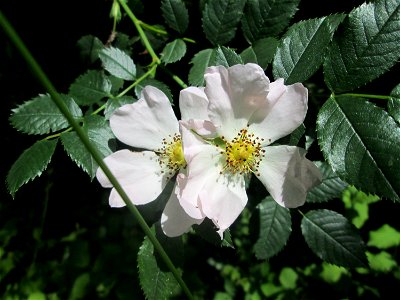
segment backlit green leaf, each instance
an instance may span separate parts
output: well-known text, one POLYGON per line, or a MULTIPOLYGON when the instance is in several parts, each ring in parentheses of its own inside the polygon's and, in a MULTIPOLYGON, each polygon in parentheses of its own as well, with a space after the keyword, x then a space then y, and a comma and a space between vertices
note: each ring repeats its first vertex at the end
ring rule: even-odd
MULTIPOLYGON (((103 156, 104 157, 110 155, 115 149, 115 138, 106 120, 98 115, 85 117, 83 129, 87 132, 89 139, 96 147, 103 156)), ((79 138, 76 132, 66 132, 61 135, 61 140, 65 150, 72 160, 87 173, 92 180, 96 173, 98 166, 93 158, 79 138)))
POLYGON ((274 0, 248 0, 246 4, 242 21, 242 29, 245 37, 249 43, 251 43, 262 38, 269 37, 276 37, 287 27, 291 19, 297 10, 300 0, 282 0, 278 1, 274 0))
POLYGON ((370 231, 369 234, 369 240, 367 245, 376 247, 380 249, 386 249, 392 247, 396 247, 400 245, 400 232, 398 231, 394 228, 387 224, 385 224, 378 229, 374 231, 370 231))
POLYGON ((215 45, 221 45, 225 44, 233 39, 238 25, 241 19, 243 12, 243 10, 246 0, 216 0, 212 1, 208 1, 203 12, 203 29, 208 40, 215 45))
POLYGON ((339 214, 329 210, 324 209, 311 211, 304 215, 301 224, 302 233, 308 245, 315 254, 326 262, 345 267, 365 267, 367 263, 365 252, 365 246, 357 230, 346 218, 339 214))
POLYGON ((191 61, 192 66, 189 72, 189 74, 188 79, 190 84, 194 86, 203 86, 204 84, 204 74, 208 66, 211 66, 211 62, 214 61, 215 54, 215 50, 213 49, 205 49, 195 54, 191 61))
POLYGON ((316 162, 316 164, 323 175, 323 179, 321 184, 313 188, 308 192, 306 200, 308 202, 325 202, 331 200, 335 198, 340 198, 344 189, 346 188, 347 184, 340 179, 332 170, 328 163, 316 162))
POLYGON ((271 38, 264 38, 257 41, 243 51, 240 55, 244 63, 255 63, 261 66, 265 70, 273 58, 277 47, 278 42, 275 38, 269 37, 271 38))
POLYGON ((339 92, 350 91, 363 85, 378 77, 394 65, 400 57, 400 50, 398 42, 400 38, 400 2, 397 0, 380 0, 369 3, 365 3, 352 11, 350 13, 343 23, 341 34, 335 35, 333 42, 328 52, 324 66, 325 80, 327 84, 332 91, 339 92))
POLYGON ((182 0, 163 0, 161 3, 161 8, 164 19, 168 26, 181 34, 185 32, 188 26, 189 16, 187 8, 182 0))
POLYGON ((317 128, 318 142, 326 159, 337 175, 347 182, 366 192, 383 196, 399 201, 400 185, 400 143, 400 129, 394 120, 384 110, 361 98, 342 96, 331 96, 318 113, 317 128))
POLYGON ((161 54, 161 60, 166 64, 173 63, 180 60, 185 54, 186 52, 186 46, 185 42, 181 39, 175 39, 175 40, 167 44, 166 45, 163 50, 161 54))
POLYGON ((371 269, 380 272, 390 272, 393 268, 397 266, 397 264, 396 259, 393 258, 391 254, 385 251, 382 251, 374 255, 373 253, 367 252, 367 256, 370 264, 371 269))
POLYGON ((74 97, 75 100, 78 105, 90 105, 95 103, 105 97, 110 96, 112 86, 110 81, 104 73, 100 71, 94 70, 89 70, 84 74, 78 77, 71 85, 69 89, 69 94, 74 97))
POLYGON ((262 259, 267 259, 275 255, 280 251, 281 251, 286 244, 291 232, 291 217, 289 209, 283 207, 277 204, 271 197, 266 197, 257 207, 259 211, 260 227, 259 237, 254 246, 254 251, 257 258, 262 259))
MULTIPOLYGON (((69 124, 67 120, 51 99, 50 95, 46 94, 47 95, 41 95, 31 100, 27 101, 15 109, 12 110, 12 114, 10 117, 10 121, 13 127, 19 131, 29 134, 46 134, 67 128, 69 124)), ((63 95, 61 96, 69 109, 74 118, 78 118, 82 117, 82 112, 78 106, 71 97, 63 95)))
POLYGON ((48 140, 38 141, 30 147, 24 151, 14 163, 8 173, 6 179, 7 186, 8 190, 13 198, 20 187, 28 182, 41 175, 42 173, 47 167, 51 159, 56 147, 57 143, 57 139, 53 140, 48 140))
POLYGON ((172 273, 161 270, 154 255, 154 248, 151 242, 150 242, 146 236, 139 250, 137 259, 138 261, 139 278, 141 287, 147 300, 167 300, 174 296, 178 295, 180 291, 180 287, 172 273))
POLYGON ((315 73, 322 63, 325 56, 325 50, 330 42, 334 32, 339 23, 345 16, 341 14, 298 22, 290 27, 285 35, 280 41, 273 62, 273 74, 275 79, 280 78, 284 78, 286 84, 292 84, 298 82, 302 82, 306 80, 315 73))
POLYGON ((124 52, 117 48, 111 47, 102 49, 99 53, 99 56, 102 62, 104 68, 111 74, 117 77, 122 79, 131 81, 135 80, 136 76, 136 67, 132 59, 124 52))

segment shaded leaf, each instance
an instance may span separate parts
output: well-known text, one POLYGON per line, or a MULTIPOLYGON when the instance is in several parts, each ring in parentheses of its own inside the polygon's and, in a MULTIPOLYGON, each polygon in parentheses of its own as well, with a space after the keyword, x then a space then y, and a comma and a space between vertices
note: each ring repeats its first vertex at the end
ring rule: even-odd
POLYGON ((80 53, 82 58, 84 59, 88 59, 91 63, 95 62, 98 58, 98 54, 101 49, 103 49, 104 46, 100 39, 92 35, 85 35, 78 40, 77 44, 80 49, 80 53))
POLYGON ((116 109, 126 104, 132 104, 136 99, 131 96, 121 96, 123 97, 113 98, 115 99, 110 99, 107 101, 104 113, 105 119, 108 120, 114 111, 116 109))
POLYGON ((393 97, 389 100, 388 105, 388 111, 391 116, 398 122, 396 123, 400 123, 400 84, 398 84, 391 92, 390 96, 393 97))
POLYGON ((257 207, 259 211, 260 227, 259 237, 254 246, 254 251, 257 258, 262 259, 267 259, 275 255, 280 251, 281 251, 286 244, 291 232, 291 217, 289 209, 283 207, 277 204, 271 197, 266 197, 257 207))
POLYGON ((315 254, 326 262, 345 267, 366 267, 367 261, 365 251, 365 246, 357 230, 346 218, 339 214, 329 210, 324 209, 311 211, 304 215, 301 224, 302 233, 308 245, 315 254))
POLYGON ((242 21, 242 29, 245 37, 248 42, 251 43, 262 38, 269 37, 276 37, 287 27, 291 19, 297 10, 300 0, 283 0, 279 1, 273 0, 248 0, 246 4, 242 21))
POLYGON ((74 300, 83 299, 87 296, 88 288, 88 287, 90 283, 90 274, 88 273, 83 273, 78 276, 75 280, 72 287, 70 295, 68 299, 69 300, 74 300))
MULTIPOLYGON (((46 134, 67 128, 69 125, 68 121, 53 101, 50 95, 46 94, 47 95, 41 95, 31 100, 27 101, 15 109, 12 110, 12 114, 10 117, 10 121, 13 127, 19 131, 29 134, 46 134)), ((82 117, 82 112, 78 105, 74 101, 71 97, 64 95, 60 95, 63 99, 73 117, 78 118, 82 117)))
POLYGON ((366 192, 383 196, 399 201, 400 185, 400 143, 400 129, 393 119, 382 109, 365 100, 366 99, 344 96, 331 96, 318 113, 317 128, 318 142, 326 159, 336 174, 349 183, 366 192))
MULTIPOLYGON (((115 138, 107 121, 103 118, 96 115, 85 117, 83 128, 88 135, 90 141, 94 144, 101 154, 105 157, 111 154, 115 148, 115 138)), ((66 132, 61 135, 61 140, 65 150, 70 158, 89 175, 92 180, 96 173, 98 166, 97 164, 80 139, 76 132, 66 132)))
POLYGON ((397 44, 400 38, 400 2, 397 0, 380 0, 369 3, 365 3, 350 12, 343 24, 343 33, 334 36, 333 42, 328 52, 324 65, 325 80, 329 88, 337 93, 352 90, 361 86, 380 76, 395 64, 400 57, 400 49, 397 44))
POLYGON ((150 85, 159 89, 160 90, 167 96, 171 103, 173 103, 172 94, 170 88, 164 83, 155 79, 147 78, 136 85, 135 89, 135 93, 138 99, 139 97, 140 99, 142 89, 146 86, 149 85, 150 85))
POLYGON ((41 175, 42 173, 47 167, 51 160, 53 154, 55 150, 57 143, 57 139, 53 140, 48 140, 38 141, 30 147, 24 151, 14 163, 8 173, 6 179, 7 186, 8 190, 13 198, 20 187, 28 182, 41 175))
POLYGON ((274 56, 278 43, 277 39, 270 37, 268 38, 264 38, 256 41, 250 46, 243 51, 240 55, 244 63, 255 63, 261 66, 265 70, 269 64, 272 60, 274 56))
POLYGON ((146 299, 155 300, 169 299, 173 296, 179 295, 180 287, 176 280, 171 272, 163 272, 158 265, 154 255, 154 248, 151 242, 150 242, 146 236, 138 252, 138 265, 140 285, 145 295, 146 299))
POLYGON ((313 75, 321 65, 325 57, 325 51, 332 38, 333 34, 340 22, 345 16, 342 14, 325 17, 298 22, 290 27, 285 35, 279 42, 273 62, 273 74, 275 79, 280 78, 284 78, 286 84, 292 84, 298 82, 303 82, 313 75))
POLYGON ((232 65, 238 64, 242 64, 243 62, 240 56, 232 49, 227 47, 221 46, 216 49, 214 60, 211 62, 213 66, 216 66, 221 65, 227 67, 234 66, 232 65))
POLYGON ((69 94, 74 97, 75 100, 78 105, 90 105, 95 103, 105 97, 108 97, 110 94, 112 86, 110 81, 105 74, 101 71, 93 70, 89 70, 84 74, 78 77, 71 85, 69 89, 69 94))
POLYGON ((132 59, 124 52, 117 48, 111 47, 102 49, 99 53, 99 56, 102 62, 104 68, 111 74, 121 79, 133 81, 136 77, 136 67, 132 59))
POLYGON ((213 1, 208 1, 205 6, 203 13, 202 24, 204 32, 208 40, 214 45, 221 45, 225 44, 233 39, 239 23, 243 14, 243 10, 246 0, 215 0, 213 1))
POLYGON ((211 66, 211 62, 214 60, 215 54, 215 50, 213 49, 205 49, 195 54, 191 61, 192 66, 189 72, 189 74, 188 79, 190 84, 194 86, 203 86, 204 84, 204 74, 208 66, 211 66))
POLYGON ((188 26, 189 18, 188 10, 182 0, 163 0, 161 3, 161 8, 163 17, 168 26, 181 34, 185 32, 188 26))
POLYGON ((165 46, 161 54, 161 60, 166 64, 173 63, 180 60, 185 54, 186 52, 186 46, 185 42, 181 39, 175 39, 175 40, 165 45, 165 46))
POLYGON ((340 198, 344 189, 347 187, 347 183, 344 182, 336 175, 328 164, 324 162, 316 162, 315 164, 317 165, 323 176, 323 180, 322 180, 321 184, 313 188, 308 192, 307 196, 306 201, 311 203, 318 202, 326 202, 335 198, 340 198))

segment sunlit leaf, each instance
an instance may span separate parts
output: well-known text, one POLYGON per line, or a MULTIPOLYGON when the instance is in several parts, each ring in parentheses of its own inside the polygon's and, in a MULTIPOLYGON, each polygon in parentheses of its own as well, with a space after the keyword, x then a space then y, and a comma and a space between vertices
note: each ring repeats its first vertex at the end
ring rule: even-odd
POLYGON ((274 56, 278 43, 277 39, 270 37, 268 38, 264 38, 254 42, 253 44, 240 53, 240 55, 244 63, 255 63, 261 66, 265 70, 269 64, 272 60, 274 56))
POLYGON ((340 198, 343 191, 346 187, 347 183, 343 182, 332 170, 330 166, 327 163, 317 162, 316 163, 323 176, 323 179, 321 184, 313 188, 308 192, 306 200, 308 202, 325 202, 331 200, 335 198, 340 198))
POLYGON ((166 23, 167 23, 169 27, 182 34, 186 31, 189 21, 189 14, 184 2, 181 0, 163 0, 161 3, 162 14, 166 23))
POLYGON ((384 110, 361 98, 342 96, 331 96, 323 106, 318 114, 317 125, 318 142, 326 159, 337 175, 347 182, 366 192, 383 196, 399 201, 400 185, 400 143, 400 129, 394 120, 384 110))
POLYGON ((376 254, 375 254, 368 252, 367 251, 367 255, 371 269, 380 272, 389 272, 393 270, 393 268, 397 266, 397 263, 395 258, 393 258, 391 254, 385 251, 382 251, 376 254))
POLYGON ((78 77, 71 85, 69 89, 69 94, 74 97, 75 100, 78 105, 90 105, 100 100, 105 97, 109 96, 111 91, 112 86, 110 81, 104 73, 100 71, 94 70, 89 70, 84 74, 78 77))
POLYGON ((160 300, 164 299, 167 300, 174 296, 178 295, 180 291, 180 287, 172 273, 161 270, 157 263, 154 254, 154 248, 151 242, 150 242, 146 236, 139 250, 138 255, 138 267, 140 284, 147 300, 160 300))
POLYGON ((394 228, 387 224, 382 225, 379 229, 372 231, 369 232, 369 240, 367 244, 368 246, 372 246, 381 249, 386 249, 392 247, 396 247, 400 245, 400 232, 398 231, 394 228))
POLYGON ((126 104, 131 104, 136 101, 134 100, 136 99, 131 96, 124 96, 116 98, 112 99, 109 99, 106 104, 106 107, 104 113, 106 120, 108 120, 114 111, 116 109, 126 104))
POLYGON ((242 29, 245 37, 249 43, 251 43, 262 38, 269 37, 276 37, 287 27, 291 19, 296 12, 300 0, 283 0, 279 1, 273 0, 248 0, 246 4, 242 21, 242 29))
MULTIPOLYGON (((104 157, 110 155, 115 149, 115 138, 106 120, 99 116, 93 115, 85 118, 83 128, 88 135, 89 139, 96 147, 103 156, 104 157)), ((72 160, 87 173, 92 180, 96 173, 98 166, 93 158, 79 138, 76 132, 66 132, 61 135, 61 140, 65 150, 72 160)))
POLYGON ((389 100, 388 105, 388 111, 393 118, 398 122, 396 123, 400 123, 400 84, 398 84, 391 92, 390 96, 393 97, 389 100))
POLYGON ((136 67, 132 59, 124 52, 117 48, 111 47, 102 49, 99 53, 99 56, 102 62, 104 68, 111 74, 117 77, 122 79, 131 81, 135 80, 136 76, 136 67))
POLYGON ((227 67, 234 66, 232 65, 238 64, 242 64, 243 62, 241 58, 233 49, 222 46, 217 48, 214 59, 211 64, 215 66, 221 65, 227 67))
MULTIPOLYGON (((19 131, 29 134, 46 134, 67 128, 69 125, 68 121, 61 112, 53 101, 50 95, 46 94, 47 95, 40 95, 37 97, 24 103, 16 108, 12 110, 12 114, 10 117, 10 121, 13 127, 19 131)), ((78 105, 74 101, 70 96, 61 95, 70 112, 74 118, 78 118, 82 117, 82 112, 78 105)))
POLYGON ((191 61, 192 66, 189 72, 189 74, 188 79, 190 84, 194 86, 203 86, 204 84, 204 74, 206 70, 207 67, 211 65, 210 63, 215 60, 214 59, 215 55, 215 50, 213 49, 205 49, 195 54, 191 61))
POLYGON ((289 209, 283 207, 277 204, 271 197, 266 197, 257 207, 259 211, 260 225, 259 237, 254 246, 254 251, 257 258, 262 259, 267 259, 275 255, 280 251, 281 251, 286 244, 291 232, 291 217, 289 209))
POLYGON ((365 246, 356 228, 343 216, 335 212, 324 209, 310 211, 304 215, 301 224, 302 233, 308 245, 315 254, 326 262, 345 267, 365 267, 367 263, 365 252, 365 246))
POLYGON ((400 49, 397 44, 400 38, 400 2, 397 0, 380 0, 369 3, 365 3, 352 11, 345 20, 342 25, 343 33, 335 35, 333 42, 328 52, 324 65, 325 80, 330 89, 337 93, 352 90, 361 86, 380 76, 388 70, 397 62, 400 57, 400 49))
POLYGON ((186 52, 186 46, 185 42, 181 39, 175 39, 175 40, 165 45, 165 46, 161 54, 161 60, 166 64, 173 63, 180 60, 185 54, 186 52))
POLYGON ((57 139, 53 140, 48 140, 38 141, 30 147, 24 151, 14 163, 8 173, 6 179, 7 186, 8 190, 13 198, 20 187, 28 182, 41 175, 42 173, 47 167, 51 160, 53 154, 55 150, 57 143, 57 139))
POLYGON ((233 39, 238 25, 241 19, 243 12, 243 10, 246 0, 216 0, 212 1, 208 1, 205 6, 203 13, 202 23, 204 32, 208 40, 215 45, 221 45, 225 44, 233 39))
POLYGON ((344 18, 343 14, 302 21, 292 25, 284 36, 279 42, 273 62, 273 74, 275 79, 280 78, 284 78, 286 84, 292 84, 298 82, 303 82, 313 75, 321 65, 325 57, 325 51, 332 38, 333 34, 340 22, 344 18))
POLYGON ((332 284, 338 282, 343 274, 347 274, 347 270, 345 268, 323 262, 322 265, 322 271, 320 274, 321 277, 324 281, 332 284))

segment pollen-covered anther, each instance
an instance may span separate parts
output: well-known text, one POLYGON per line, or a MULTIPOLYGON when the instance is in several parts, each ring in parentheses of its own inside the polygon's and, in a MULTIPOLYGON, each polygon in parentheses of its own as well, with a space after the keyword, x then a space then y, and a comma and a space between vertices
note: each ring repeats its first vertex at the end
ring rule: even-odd
POLYGON ((181 138, 179 134, 175 134, 174 136, 169 136, 169 139, 164 138, 162 142, 162 148, 155 150, 159 157, 159 161, 160 165, 167 167, 168 174, 172 176, 174 174, 179 170, 187 165, 185 160, 182 147, 182 143, 181 138))
POLYGON ((228 171, 233 174, 245 174, 250 173, 259 174, 258 169, 260 162, 265 155, 265 150, 261 146, 261 142, 259 142, 264 140, 257 137, 252 133, 249 133, 247 129, 242 129, 232 141, 224 141, 226 146, 225 151, 225 155, 226 163, 224 166, 223 171, 228 171))

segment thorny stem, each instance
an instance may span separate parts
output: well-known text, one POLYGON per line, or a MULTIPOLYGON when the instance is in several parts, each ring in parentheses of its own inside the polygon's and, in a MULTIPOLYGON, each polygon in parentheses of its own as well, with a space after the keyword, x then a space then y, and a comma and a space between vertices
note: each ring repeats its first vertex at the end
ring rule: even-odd
POLYGON ((3 29, 27 63, 38 80, 48 92, 51 96, 54 102, 63 114, 77 134, 83 144, 107 177, 126 205, 133 214, 144 232, 152 243, 154 247, 159 253, 166 265, 171 271, 179 284, 189 299, 193 299, 193 296, 183 280, 180 274, 166 252, 149 227, 139 211, 131 201, 125 191, 120 184, 111 171, 104 162, 101 154, 89 139, 87 134, 74 118, 62 98, 58 93, 52 83, 34 58, 12 26, 0 10, 0 24, 3 29))

